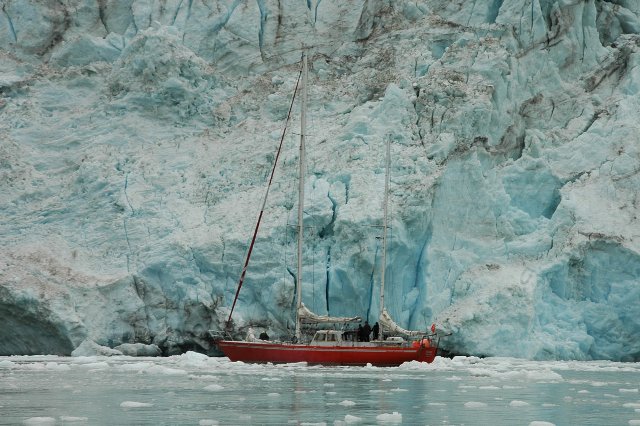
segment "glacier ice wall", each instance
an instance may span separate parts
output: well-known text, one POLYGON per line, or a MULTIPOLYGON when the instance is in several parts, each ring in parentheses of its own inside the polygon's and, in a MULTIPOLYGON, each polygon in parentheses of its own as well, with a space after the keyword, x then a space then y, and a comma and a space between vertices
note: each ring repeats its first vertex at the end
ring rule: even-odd
MULTIPOLYGON (((308 180, 306 194, 303 294, 305 304, 320 314, 361 315, 376 322, 378 309, 385 142, 392 140, 389 261, 385 300, 388 311, 406 328, 424 328, 433 322, 452 335, 441 342, 451 352, 534 358, 640 360, 640 254, 638 224, 640 81, 640 8, 635 1, 508 0, 485 2, 438 0, 280 1, 82 0, 0 1, 0 321, 0 354, 69 353, 87 339, 112 348, 124 343, 157 344, 166 355, 190 349, 211 352, 206 330, 220 330, 226 319, 298 72, 301 45, 310 46, 311 68, 308 180)), ((248 326, 264 327, 273 335, 285 335, 291 326, 295 278, 296 129, 291 129, 235 318, 239 334, 248 326)))

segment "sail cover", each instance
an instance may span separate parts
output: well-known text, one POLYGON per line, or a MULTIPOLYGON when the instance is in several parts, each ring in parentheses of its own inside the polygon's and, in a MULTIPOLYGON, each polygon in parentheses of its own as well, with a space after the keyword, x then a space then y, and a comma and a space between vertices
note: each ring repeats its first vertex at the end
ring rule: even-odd
POLYGON ((425 331, 417 331, 407 330, 401 327, 394 321, 386 310, 384 308, 379 318, 379 322, 383 330, 388 334, 401 334, 407 336, 419 336, 427 334, 425 331))
POLYGON ((316 314, 311 311, 302 303, 298 311, 299 317, 301 322, 309 324, 330 323, 340 323, 357 322, 361 321, 361 317, 332 317, 324 315, 320 315, 316 314))

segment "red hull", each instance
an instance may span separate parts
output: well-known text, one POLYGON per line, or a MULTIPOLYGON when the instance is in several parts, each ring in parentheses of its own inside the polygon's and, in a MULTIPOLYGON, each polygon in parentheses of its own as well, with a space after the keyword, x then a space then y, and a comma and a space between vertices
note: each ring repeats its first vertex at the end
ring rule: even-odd
POLYGON ((365 365, 369 363, 378 366, 396 366, 409 361, 417 361, 431 363, 435 358, 438 347, 417 346, 419 347, 377 346, 315 346, 300 344, 276 343, 259 343, 240 341, 230 341, 222 340, 217 342, 219 349, 232 361, 239 361, 253 363, 288 363, 305 362, 310 364, 333 365, 365 365))

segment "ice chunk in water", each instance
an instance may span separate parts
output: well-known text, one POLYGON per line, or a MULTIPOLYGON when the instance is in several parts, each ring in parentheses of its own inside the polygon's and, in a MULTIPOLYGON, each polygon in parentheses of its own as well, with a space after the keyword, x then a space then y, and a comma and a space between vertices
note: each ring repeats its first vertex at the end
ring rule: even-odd
POLYGON ((120 407, 124 409, 139 408, 152 407, 153 405, 152 403, 148 403, 133 401, 125 401, 120 404, 120 407))
POLYGON ((44 426, 55 425, 56 420, 52 417, 30 417, 32 418, 25 419, 23 423, 26 425, 31 426, 44 426))
POLYGON ((394 411, 393 413, 384 413, 376 416, 376 419, 378 423, 387 424, 401 424, 402 422, 402 414, 394 411))
POLYGON ((216 392, 221 391, 225 388, 221 385, 217 384, 212 384, 205 387, 204 390, 212 392, 216 392))

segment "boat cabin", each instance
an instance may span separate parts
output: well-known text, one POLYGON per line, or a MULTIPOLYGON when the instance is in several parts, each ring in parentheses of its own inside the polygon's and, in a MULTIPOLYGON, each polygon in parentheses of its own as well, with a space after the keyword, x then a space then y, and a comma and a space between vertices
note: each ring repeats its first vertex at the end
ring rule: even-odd
POLYGON ((339 343, 343 342, 343 332, 336 330, 317 330, 311 342, 311 345, 320 345, 318 346, 327 345, 334 346, 339 343))

